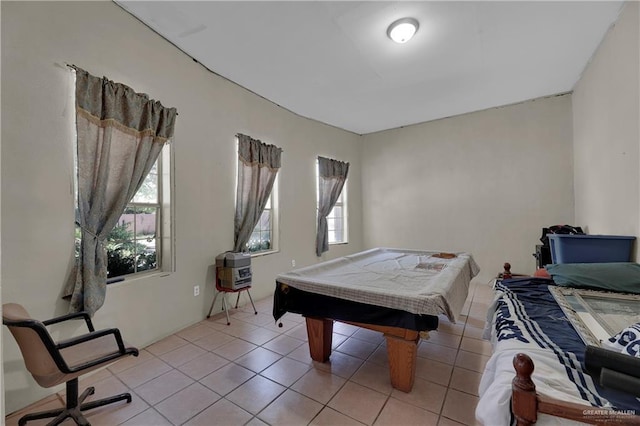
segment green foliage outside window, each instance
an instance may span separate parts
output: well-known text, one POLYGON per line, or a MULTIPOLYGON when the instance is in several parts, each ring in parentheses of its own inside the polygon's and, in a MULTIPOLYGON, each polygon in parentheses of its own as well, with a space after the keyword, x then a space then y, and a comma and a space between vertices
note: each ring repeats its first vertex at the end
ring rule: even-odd
MULTIPOLYGON (((134 238, 134 232, 131 230, 126 222, 123 221, 115 226, 105 241, 105 247, 107 252, 108 266, 107 268, 108 272, 107 277, 111 278, 148 270, 152 270, 157 268, 157 256, 155 248, 150 248, 134 238)), ((76 227, 76 257, 78 257, 80 252, 81 232, 79 227, 76 227)), ((156 238, 152 234, 146 241, 151 242, 156 238)))
POLYGON ((123 222, 115 226, 109 235, 105 244, 107 252, 108 262, 108 278, 130 274, 143 271, 156 269, 157 264, 156 252, 154 248, 151 252, 147 246, 134 239, 134 232, 130 230, 127 224, 123 222))
POLYGON ((247 248, 250 253, 255 253, 265 251, 269 251, 271 248, 271 232, 272 212, 270 203, 268 203, 253 231, 247 244, 247 248))

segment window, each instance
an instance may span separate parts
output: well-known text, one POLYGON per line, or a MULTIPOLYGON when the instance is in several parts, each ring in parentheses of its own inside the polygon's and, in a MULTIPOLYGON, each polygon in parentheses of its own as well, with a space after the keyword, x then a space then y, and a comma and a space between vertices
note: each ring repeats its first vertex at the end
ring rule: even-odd
MULTIPOLYGON (((172 268, 171 245, 171 210, 170 205, 171 172, 171 146, 168 142, 134 197, 124 210, 117 223, 106 239, 105 244, 108 262, 107 271, 107 277, 111 279, 149 271, 168 270, 172 268)), ((79 256, 81 234, 80 228, 76 225, 76 256, 79 256)))
MULTIPOLYGON (((327 217, 328 239, 329 244, 341 244, 348 243, 347 214, 347 185, 346 182, 333 208, 327 217)), ((316 192, 317 206, 319 206, 319 189, 320 175, 318 162, 316 160, 316 176, 318 183, 316 186, 316 192)))
POLYGON ((240 133, 235 136, 238 156, 236 178, 236 210, 234 222, 234 251, 256 254, 264 254, 278 251, 278 202, 277 191, 278 185, 277 174, 281 166, 281 157, 282 149, 272 144, 267 144, 240 133))
POLYGON ((327 217, 328 234, 329 244, 334 244, 347 243, 347 231, 346 208, 346 183, 335 205, 327 217))
POLYGON ((253 254, 263 253, 277 251, 277 211, 275 205, 277 190, 277 177, 272 190, 272 191, 259 220, 254 228, 247 245, 249 252, 253 254))
POLYGON ((239 133, 236 137, 236 150, 238 157, 236 175, 236 215, 235 219, 236 233, 234 244, 235 250, 257 255, 270 253, 278 251, 278 182, 277 173, 280 167, 280 157, 281 149, 273 145, 266 144, 258 140, 239 133), (261 214, 252 230, 250 227, 256 219, 255 213, 261 214), (256 211, 259 206, 264 203, 264 209, 260 213, 256 211))

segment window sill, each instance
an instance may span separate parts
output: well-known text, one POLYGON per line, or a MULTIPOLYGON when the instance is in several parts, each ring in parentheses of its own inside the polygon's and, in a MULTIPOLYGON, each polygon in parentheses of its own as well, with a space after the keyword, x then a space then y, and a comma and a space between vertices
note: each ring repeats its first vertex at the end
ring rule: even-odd
POLYGON ((341 242, 329 243, 330 246, 343 245, 347 245, 348 243, 348 241, 344 241, 346 242, 341 242))
POLYGON ((141 273, 137 274, 111 278, 107 279, 107 287, 115 284, 123 284, 151 278, 164 277, 168 276, 172 273, 168 271, 161 271, 159 270, 146 273, 141 273))
POLYGON ((257 257, 259 257, 272 254, 279 253, 279 249, 275 249, 277 250, 272 250, 254 253, 250 253, 250 254, 252 258, 257 257))

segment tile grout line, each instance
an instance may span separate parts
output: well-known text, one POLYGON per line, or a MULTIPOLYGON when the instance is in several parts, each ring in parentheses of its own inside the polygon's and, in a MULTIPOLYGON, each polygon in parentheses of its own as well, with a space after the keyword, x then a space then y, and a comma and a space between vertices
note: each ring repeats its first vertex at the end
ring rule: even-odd
MULTIPOLYGON (((294 382, 287 386, 270 401, 256 414, 251 413, 227 398, 229 394, 253 378, 259 376, 265 379, 282 386, 281 383, 260 374, 278 362, 286 358, 298 362, 302 362, 289 356, 306 342, 288 334, 299 326, 305 324, 302 322, 292 321, 293 325, 282 331, 279 330, 275 331, 256 323, 245 321, 240 317, 234 319, 257 329, 255 330, 268 330, 278 334, 258 345, 250 340, 246 340, 246 336, 240 331, 234 330, 233 332, 241 336, 231 334, 222 327, 215 327, 205 324, 210 320, 203 320, 185 328, 196 327, 201 324, 210 328, 212 332, 219 332, 238 340, 255 346, 254 348, 234 359, 229 359, 214 352, 218 347, 214 348, 210 350, 195 343, 198 340, 206 336, 190 339, 179 336, 180 331, 166 337, 160 341, 173 336, 184 341, 184 343, 169 350, 157 354, 147 350, 150 359, 143 361, 142 364, 155 359, 171 367, 171 369, 157 376, 138 384, 138 388, 172 371, 176 371, 187 377, 194 382, 186 387, 191 386, 196 383, 211 391, 215 392, 219 397, 214 403, 204 408, 186 420, 187 422, 199 415, 206 410, 223 399, 228 402, 251 415, 250 423, 253 419, 264 421, 257 416, 268 408, 271 404, 279 398, 288 390, 317 403, 321 405, 321 408, 309 422, 313 422, 323 410, 328 409, 334 410, 329 405, 344 388, 350 382, 374 391, 380 393, 378 390, 370 387, 353 381, 354 376, 364 367, 367 362, 378 365, 378 363, 371 361, 372 358, 377 351, 384 348, 384 340, 377 344, 373 350, 364 358, 357 357, 351 354, 337 350, 339 347, 350 339, 354 339, 361 342, 368 343, 374 342, 355 336, 355 331, 350 334, 335 333, 345 337, 345 340, 335 347, 335 351, 356 359, 361 362, 357 368, 347 376, 349 377, 337 376, 345 380, 327 402, 323 403, 291 388, 297 383, 310 371, 315 367, 311 366, 299 377, 294 382), (196 379, 181 371, 179 366, 175 366, 161 358, 161 357, 187 345, 192 345, 197 348, 204 350, 205 352, 184 363, 179 365, 183 365, 207 354, 212 354, 218 356, 226 361, 224 365, 198 379, 196 379), (204 378, 230 364, 249 370, 253 375, 248 379, 244 381, 224 395, 218 393, 209 388, 200 381, 204 378), (259 369, 259 371, 248 369, 242 365, 237 363, 238 360, 256 350, 258 348, 268 350, 277 354, 278 359, 259 369), (292 350, 283 354, 276 352, 263 346, 282 336, 285 336, 295 340, 300 340, 301 344, 292 350)), ((474 293, 469 305, 469 311, 465 317, 465 322, 462 328, 462 334, 459 335, 442 331, 443 334, 450 334, 460 338, 455 348, 456 352, 451 369, 443 399, 442 404, 437 414, 427 409, 427 411, 438 415, 438 423, 444 418, 443 411, 446 400, 450 389, 455 368, 459 368, 463 370, 477 373, 476 371, 468 369, 464 367, 456 367, 456 363, 460 354, 464 333, 467 327, 471 327, 468 323, 470 310, 473 305, 475 297, 479 289, 475 285, 473 293, 474 293)), ((157 405, 174 395, 180 391, 174 393, 151 405, 134 390, 122 380, 119 375, 134 368, 138 368, 137 364, 116 373, 107 369, 112 376, 144 402, 148 407, 142 411, 125 420, 125 422, 145 412, 151 408, 163 418, 167 420, 165 416, 156 409, 157 405)), ((376 422, 393 397, 391 392, 385 395, 385 400, 373 421, 376 422)), ((433 344, 448 348, 449 346, 444 345, 434 342, 433 344)), ((461 389, 460 392, 476 397, 477 395, 469 394, 461 389)), ((349 418, 353 418, 346 414, 336 410, 339 413, 349 418)), ((325 373, 333 374, 331 371, 319 370, 325 373)), ((244 314, 239 307, 238 313, 244 314)), ((423 379, 431 383, 436 383, 427 379, 423 379)), ((476 355, 483 355, 468 351, 476 355)), ((145 350, 153 344, 142 349, 145 350)), ((58 400, 62 399, 58 394, 58 400)), ((416 406, 416 407, 425 410, 422 407, 416 406)), ((224 313, 218 314, 223 317, 224 313)), ((440 387, 443 384, 437 383, 440 387)), ((224 346, 226 343, 219 346, 224 346)))

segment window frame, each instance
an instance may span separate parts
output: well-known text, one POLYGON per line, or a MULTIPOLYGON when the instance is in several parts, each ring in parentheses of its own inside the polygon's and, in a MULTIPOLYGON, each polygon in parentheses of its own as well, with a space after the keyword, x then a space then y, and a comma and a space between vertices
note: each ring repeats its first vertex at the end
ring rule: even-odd
MULTIPOLYGON (((279 252, 279 221, 278 198, 278 176, 277 174, 267 204, 270 205, 270 222, 271 226, 270 230, 271 242, 269 249, 247 252, 253 257, 257 257, 279 252)), ((258 222, 251 233, 254 233, 257 227, 261 224, 258 222)))
MULTIPOLYGON (((155 239, 156 261, 157 268, 135 271, 138 266, 134 265, 134 272, 107 278, 107 284, 137 279, 153 275, 175 272, 175 251, 174 246, 175 240, 174 236, 175 222, 174 218, 175 206, 171 201, 175 184, 173 141, 176 137, 166 141, 157 159, 157 202, 153 203, 130 201, 125 207, 119 218, 118 223, 126 210, 143 207, 152 207, 156 209, 156 234, 155 239)), ((77 177, 77 135, 74 142, 74 195, 75 212, 78 208, 77 177)), ((141 238, 136 238, 134 218, 133 242, 141 238)), ((80 228, 76 222, 75 230, 80 228)))
MULTIPOLYGON (((347 185, 348 177, 343 187, 340 195, 336 203, 327 217, 327 219, 337 219, 334 215, 334 211, 336 207, 341 207, 343 212, 342 219, 343 239, 340 241, 329 241, 329 245, 333 245, 348 244, 349 240, 348 227, 347 200, 347 185)), ((328 230, 331 232, 331 229, 328 230)))

